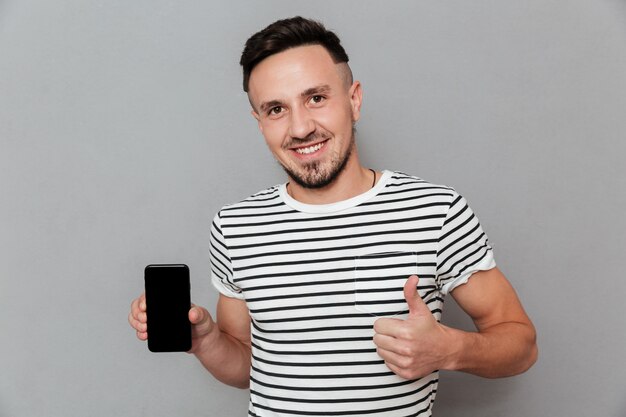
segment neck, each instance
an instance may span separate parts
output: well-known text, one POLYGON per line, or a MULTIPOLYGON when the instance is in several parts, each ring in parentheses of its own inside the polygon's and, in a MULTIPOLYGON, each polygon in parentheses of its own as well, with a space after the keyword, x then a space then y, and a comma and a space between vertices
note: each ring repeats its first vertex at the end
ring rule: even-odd
MULTIPOLYGON (((358 157, 356 157, 350 159, 343 170, 334 181, 325 187, 317 189, 304 188, 293 181, 289 182, 287 190, 291 197, 302 203, 309 204, 330 204, 349 199, 365 192, 372 188, 374 175, 371 170, 362 166, 359 161, 358 157)), ((380 176, 377 172, 375 177, 380 178, 380 176)))

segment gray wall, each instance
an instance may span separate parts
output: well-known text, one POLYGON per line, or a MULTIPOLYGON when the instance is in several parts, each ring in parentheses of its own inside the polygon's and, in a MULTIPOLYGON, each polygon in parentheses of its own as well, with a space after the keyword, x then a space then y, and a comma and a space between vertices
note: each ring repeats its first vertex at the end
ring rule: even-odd
MULTIPOLYGON (((119 1, 45 0, 3 0, 0 9, 0 417, 131 416, 244 416, 248 393, 217 384, 190 355, 182 354, 150 354, 125 322, 130 301, 142 291, 143 265, 154 262, 185 262, 192 270, 193 299, 213 310, 217 293, 209 286, 208 235, 211 216, 222 205, 283 180, 252 120, 241 84, 238 57, 246 37, 275 19, 300 14, 320 19, 341 35, 365 94, 359 140, 364 161, 375 168, 401 170, 456 187, 470 201, 494 244, 497 261, 518 291, 539 332, 540 360, 531 371, 520 377, 493 381, 456 373, 443 373, 435 414, 449 417, 626 416, 624 353, 626 349, 623 263, 626 246, 626 167, 626 3, 611 0, 455 1, 228 2, 151 0, 119 1)), ((446 323, 467 328, 472 326, 450 299, 444 314, 446 323)))

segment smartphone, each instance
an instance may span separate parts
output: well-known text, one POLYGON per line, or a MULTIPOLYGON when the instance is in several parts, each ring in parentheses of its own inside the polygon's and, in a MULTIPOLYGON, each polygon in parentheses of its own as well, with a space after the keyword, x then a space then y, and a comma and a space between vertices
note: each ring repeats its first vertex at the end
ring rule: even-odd
POLYGON ((187 351, 191 349, 191 325, 188 318, 188 313, 191 307, 190 288, 190 278, 188 266, 183 264, 154 264, 146 266, 144 275, 145 283, 148 347, 151 352, 176 352, 187 351))

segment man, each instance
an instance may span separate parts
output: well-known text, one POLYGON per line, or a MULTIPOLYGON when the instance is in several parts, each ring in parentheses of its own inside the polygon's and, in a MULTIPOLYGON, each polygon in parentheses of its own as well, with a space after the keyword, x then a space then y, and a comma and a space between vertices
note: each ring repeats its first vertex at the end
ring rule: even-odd
MULTIPOLYGON (((239 203, 225 207, 215 216, 211 233, 212 282, 220 293, 215 322, 205 308, 193 307, 188 314, 193 327, 193 353, 215 377, 226 384, 250 389, 249 415, 375 415, 384 416, 431 415, 440 369, 459 370, 487 377, 511 376, 525 371, 536 361, 535 331, 510 284, 496 266, 484 232, 465 200, 449 187, 435 185, 403 173, 368 169, 360 165, 353 126, 359 118, 362 99, 361 83, 353 80, 346 54, 337 37, 316 22, 298 17, 275 22, 249 39, 241 56, 245 86, 254 116, 271 152, 287 173, 289 181, 256 194, 239 203), (450 293, 476 324, 478 332, 465 332, 439 324, 444 295, 450 293)), ((146 340, 145 297, 133 301, 129 320, 140 339, 146 340)))

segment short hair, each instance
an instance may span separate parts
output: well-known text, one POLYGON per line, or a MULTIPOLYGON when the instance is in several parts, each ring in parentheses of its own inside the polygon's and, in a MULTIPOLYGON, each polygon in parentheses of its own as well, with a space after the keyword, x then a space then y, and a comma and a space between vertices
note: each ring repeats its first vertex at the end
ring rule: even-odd
POLYGON ((349 59, 336 34, 328 30, 319 22, 299 16, 276 21, 250 37, 246 42, 240 60, 240 64, 243 68, 243 91, 248 92, 250 74, 256 65, 269 56, 279 53, 291 48, 309 45, 320 45, 326 49, 335 63, 347 63, 349 59))

